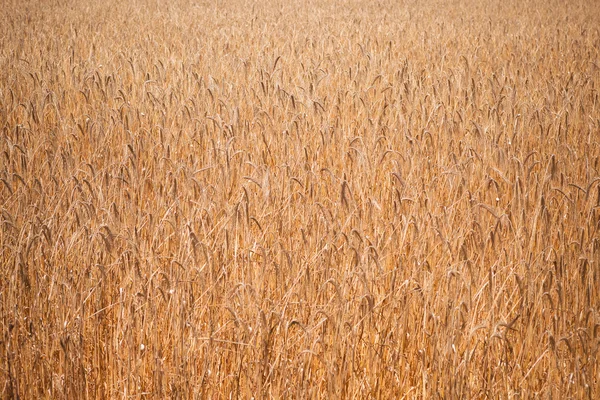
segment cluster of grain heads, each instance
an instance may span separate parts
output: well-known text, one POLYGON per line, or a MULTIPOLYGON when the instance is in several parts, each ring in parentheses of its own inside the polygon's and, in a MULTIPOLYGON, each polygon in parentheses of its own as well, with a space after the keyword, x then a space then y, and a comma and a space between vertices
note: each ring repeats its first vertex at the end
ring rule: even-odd
POLYGON ((7 2, 0 23, 0 398, 421 398, 550 397, 591 398, 598 397, 600 329, 600 156, 598 94, 599 13, 595 4, 527 1, 497 4, 476 0, 450 7, 431 0, 411 5, 385 1, 293 2, 204 4, 185 0, 170 2, 144 0, 39 4, 7 2))

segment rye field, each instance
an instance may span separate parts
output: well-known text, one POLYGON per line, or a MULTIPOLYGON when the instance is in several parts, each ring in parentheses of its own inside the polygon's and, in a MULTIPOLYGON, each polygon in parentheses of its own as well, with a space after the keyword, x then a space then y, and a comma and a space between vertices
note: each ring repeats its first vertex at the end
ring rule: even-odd
POLYGON ((324 1, 3 0, 0 10, 0 399, 599 399, 600 395, 600 4, 594 1, 524 0, 324 1))

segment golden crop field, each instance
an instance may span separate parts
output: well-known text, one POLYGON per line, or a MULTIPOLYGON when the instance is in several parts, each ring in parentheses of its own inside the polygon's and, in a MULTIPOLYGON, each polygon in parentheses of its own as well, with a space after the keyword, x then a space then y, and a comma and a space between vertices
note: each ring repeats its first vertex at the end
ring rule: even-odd
POLYGON ((600 3, 586 0, 324 1, 4 0, 0 9, 0 399, 229 399, 462 399, 599 398, 600 386, 600 3))

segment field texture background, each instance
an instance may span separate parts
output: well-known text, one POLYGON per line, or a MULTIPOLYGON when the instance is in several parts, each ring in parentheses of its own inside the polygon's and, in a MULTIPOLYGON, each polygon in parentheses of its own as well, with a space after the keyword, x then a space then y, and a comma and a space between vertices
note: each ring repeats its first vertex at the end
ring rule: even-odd
POLYGON ((136 398, 599 398, 598 352, 600 344, 600 7, 596 1, 240 1, 2 1, 0 20, 0 398, 136 398))

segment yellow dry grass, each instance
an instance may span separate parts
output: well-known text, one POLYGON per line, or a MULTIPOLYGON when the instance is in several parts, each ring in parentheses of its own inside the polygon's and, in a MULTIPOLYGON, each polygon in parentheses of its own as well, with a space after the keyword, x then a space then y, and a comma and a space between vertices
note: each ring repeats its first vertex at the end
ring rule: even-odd
POLYGON ((0 15, 0 398, 132 398, 598 398, 600 327, 600 12, 595 1, 279 1, 4 1, 0 15))

